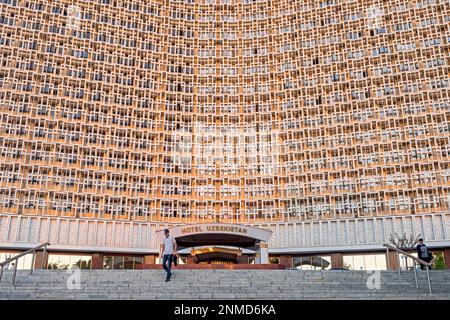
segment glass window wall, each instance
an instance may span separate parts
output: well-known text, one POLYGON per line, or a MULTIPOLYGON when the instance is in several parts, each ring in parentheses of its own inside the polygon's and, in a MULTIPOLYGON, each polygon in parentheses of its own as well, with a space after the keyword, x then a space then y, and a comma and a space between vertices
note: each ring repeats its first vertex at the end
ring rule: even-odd
POLYGON ((88 255, 80 255, 58 254, 54 254, 50 253, 48 256, 47 269, 91 269, 92 256, 88 255))
MULTIPOLYGON (((17 269, 20 270, 24 269, 27 270, 31 269, 32 258, 32 254, 29 254, 22 257, 17 260, 18 266, 17 264, 17 269)), ((0 252, 0 262, 2 262, 19 254, 21 253, 19 252, 0 252)), ((5 270, 11 270, 13 269, 16 262, 11 262, 9 265, 5 266, 5 270)))
POLYGON ((305 256, 301 257, 294 257, 293 260, 293 264, 294 268, 300 269, 303 270, 327 270, 331 268, 331 256, 305 256))
POLYGON ((384 254, 360 254, 350 255, 343 255, 344 268, 351 270, 387 270, 386 255, 384 254))
POLYGON ((115 270, 130 269, 136 269, 139 267, 138 266, 142 265, 144 261, 144 257, 130 256, 105 256, 104 259, 103 269, 115 270))

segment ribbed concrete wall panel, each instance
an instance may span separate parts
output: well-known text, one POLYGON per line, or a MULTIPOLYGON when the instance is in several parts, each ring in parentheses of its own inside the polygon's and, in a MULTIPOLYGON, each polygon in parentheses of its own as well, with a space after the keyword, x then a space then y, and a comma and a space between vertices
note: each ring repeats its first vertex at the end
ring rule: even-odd
MULTIPOLYGON (((380 245, 387 240, 394 230, 400 235, 405 232, 407 236, 420 234, 426 239, 427 243, 450 241, 446 232, 449 224, 450 214, 444 213, 432 215, 418 215, 403 218, 397 217, 368 218, 315 222, 277 223, 261 225, 257 224, 253 226, 269 229, 273 231, 272 237, 269 242, 269 249, 286 249, 307 248, 311 249, 330 248, 337 251, 341 246, 380 245)), ((154 251, 159 248, 159 240, 155 233, 166 225, 154 223, 139 223, 127 221, 121 222, 113 221, 31 216, 27 217, 21 217, 16 215, 0 214, 0 247, 11 247, 15 244, 32 245, 49 241, 53 245, 60 247, 78 247, 92 250, 106 248, 122 248, 154 251)))

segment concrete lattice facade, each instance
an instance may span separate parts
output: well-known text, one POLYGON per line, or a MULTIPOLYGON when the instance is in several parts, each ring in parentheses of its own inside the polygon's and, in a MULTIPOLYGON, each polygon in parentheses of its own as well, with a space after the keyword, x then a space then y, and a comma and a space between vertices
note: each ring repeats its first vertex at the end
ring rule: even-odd
MULTIPOLYGON (((435 240, 448 240, 450 189, 450 4, 448 0, 402 1, 337 0, 333 1, 297 0, 250 1, 242 0, 187 1, 151 0, 147 1, 97 0, 90 1, 0 0, 0 213, 5 221, 15 216, 50 216, 65 221, 84 219, 100 224, 102 220, 148 225, 215 221, 253 224, 273 228, 319 223, 339 223, 343 221, 372 221, 399 216, 416 221, 411 215, 434 217, 441 222, 435 240)), ((293 239, 273 247, 309 246, 297 239, 315 232, 292 227, 287 235, 293 239)), ((378 243, 387 237, 381 233, 363 243, 378 243)))

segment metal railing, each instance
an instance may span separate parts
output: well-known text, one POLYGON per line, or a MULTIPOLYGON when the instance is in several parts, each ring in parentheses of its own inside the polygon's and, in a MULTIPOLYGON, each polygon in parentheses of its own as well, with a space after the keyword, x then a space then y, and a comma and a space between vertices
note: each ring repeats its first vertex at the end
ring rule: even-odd
POLYGON ((47 247, 51 244, 48 242, 42 244, 28 250, 6 260, 2 262, 0 262, 1 271, 0 272, 0 282, 2 279, 4 268, 5 266, 10 264, 11 262, 15 261, 14 266, 12 281, 13 286, 15 286, 15 282, 17 269, 18 265, 18 259, 28 254, 33 254, 32 259, 30 273, 31 276, 33 273, 35 261, 36 252, 41 249, 43 248, 43 255, 41 265, 41 269, 44 269, 45 257, 47 247))
POLYGON ((400 259, 399 254, 403 254, 403 255, 412 259, 413 261, 413 267, 415 279, 416 288, 418 289, 418 281, 416 265, 417 263, 423 265, 425 265, 429 290, 429 293, 432 294, 432 291, 429 271, 432 265, 431 263, 422 260, 400 249, 389 243, 385 243, 382 245, 386 247, 387 263, 387 268, 390 269, 390 265, 389 250, 393 250, 397 253, 398 267, 399 276, 401 276, 400 259))

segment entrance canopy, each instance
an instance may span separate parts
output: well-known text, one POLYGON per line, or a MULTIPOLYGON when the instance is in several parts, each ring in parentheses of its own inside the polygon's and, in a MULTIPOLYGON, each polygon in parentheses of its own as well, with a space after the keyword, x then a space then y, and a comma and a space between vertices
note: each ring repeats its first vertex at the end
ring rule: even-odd
POLYGON ((227 261, 231 262, 236 263, 238 256, 242 254, 240 249, 219 248, 215 247, 207 247, 209 248, 196 249, 191 252, 191 255, 195 256, 200 263, 214 260, 223 262, 227 261))
MULTIPOLYGON (((272 231, 245 225, 216 223, 209 224, 190 224, 181 226, 169 227, 170 235, 176 239, 179 249, 191 247, 213 245, 218 245, 231 246, 243 248, 256 248, 260 241, 267 242, 270 238, 272 231)), ((165 236, 163 230, 158 230, 156 233, 161 239, 165 236)))

